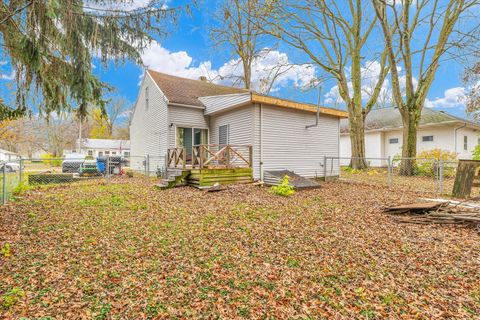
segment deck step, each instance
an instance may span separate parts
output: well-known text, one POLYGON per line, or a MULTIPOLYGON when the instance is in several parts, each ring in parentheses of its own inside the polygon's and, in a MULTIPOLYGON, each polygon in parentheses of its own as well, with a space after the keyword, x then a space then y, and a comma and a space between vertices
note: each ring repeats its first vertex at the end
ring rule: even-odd
POLYGON ((178 186, 182 186, 186 185, 186 179, 189 174, 190 174, 190 170, 173 170, 169 169, 167 172, 167 178, 165 179, 161 179, 159 184, 155 186, 157 188, 161 190, 163 190, 173 188, 178 186))

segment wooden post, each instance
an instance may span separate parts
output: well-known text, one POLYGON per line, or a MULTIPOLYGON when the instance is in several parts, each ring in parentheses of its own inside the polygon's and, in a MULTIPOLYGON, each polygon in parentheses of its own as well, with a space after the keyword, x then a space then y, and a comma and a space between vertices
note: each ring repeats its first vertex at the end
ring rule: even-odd
POLYGON ((201 144, 198 148, 199 167, 201 169, 203 168, 204 156, 204 146, 202 145, 201 144))
POLYGON ((225 148, 226 154, 226 167, 229 168, 230 168, 230 146, 228 146, 225 148))
POLYGON ((250 144, 248 147, 249 157, 249 167, 252 168, 253 166, 253 148, 250 144))
POLYGON ((480 181, 478 181, 477 171, 480 166, 480 160, 460 160, 457 169, 456 176, 453 188, 452 194, 454 197, 465 198, 470 197, 472 186, 480 186, 480 181))
POLYGON ((183 148, 182 150, 183 154, 182 163, 182 169, 185 169, 186 167, 186 157, 187 155, 186 148, 183 148))

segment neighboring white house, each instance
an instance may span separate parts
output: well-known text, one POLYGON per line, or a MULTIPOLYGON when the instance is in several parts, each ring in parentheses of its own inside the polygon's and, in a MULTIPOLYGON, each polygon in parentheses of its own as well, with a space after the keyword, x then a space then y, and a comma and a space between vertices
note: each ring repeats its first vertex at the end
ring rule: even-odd
POLYGON ((9 150, 0 149, 0 162, 6 162, 13 161, 19 159, 20 159, 20 155, 14 152, 8 151, 9 150))
MULTIPOLYGON (((317 106, 262 95, 242 89, 216 85, 203 80, 191 80, 147 70, 144 76, 130 125, 131 155, 150 155, 150 169, 165 167, 165 157, 169 148, 181 147, 186 149, 188 154, 192 152, 192 145, 209 144, 218 144, 247 145, 252 146, 253 175, 255 179, 263 178, 263 173, 268 170, 290 170, 307 177, 322 176, 324 156, 339 157, 339 147, 340 119, 347 117, 347 112, 321 107, 317 126, 316 124, 317 106)), ((140 169, 143 163, 132 161, 131 168, 140 169)), ((338 167, 330 171, 332 175, 338 175, 338 167)))
POLYGON ((77 139, 76 144, 79 150, 66 150, 65 154, 81 152, 83 154, 91 155, 95 157, 99 156, 118 155, 122 155, 125 157, 130 157, 130 140, 100 139, 90 139, 86 138, 81 140, 77 139))
MULTIPOLYGON (((449 114, 442 111, 437 111, 430 108, 423 108, 417 135, 417 153, 425 150, 429 150, 437 148, 456 153, 460 159, 471 159, 473 150, 479 142, 480 132, 480 125, 475 123, 449 114)), ((401 116, 397 108, 382 108, 378 109, 374 109, 367 115, 365 127, 365 136, 366 158, 386 158, 401 155, 402 140, 402 128, 403 128, 401 116)), ((341 120, 340 157, 351 157, 351 147, 348 124, 348 120, 341 120)), ((386 165, 385 161, 370 159, 371 165, 375 166, 386 165)), ((346 159, 342 159, 342 164, 349 161, 346 159)))

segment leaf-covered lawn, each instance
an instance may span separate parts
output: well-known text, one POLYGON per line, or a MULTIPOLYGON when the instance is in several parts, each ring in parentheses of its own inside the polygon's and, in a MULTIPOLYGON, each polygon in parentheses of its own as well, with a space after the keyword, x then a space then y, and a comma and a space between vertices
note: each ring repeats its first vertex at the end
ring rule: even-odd
POLYGON ((324 184, 321 189, 301 191, 288 198, 271 195, 267 189, 253 186, 236 186, 219 193, 206 193, 189 187, 159 191, 139 180, 126 180, 108 185, 92 181, 34 191, 18 201, 0 209, 0 245, 4 249, 0 261, 0 317, 73 319, 212 318, 310 319, 327 318, 476 318, 480 316, 480 237, 475 230, 462 227, 396 224, 380 210, 383 205, 416 199, 413 193, 391 193, 382 188, 335 182, 324 184))

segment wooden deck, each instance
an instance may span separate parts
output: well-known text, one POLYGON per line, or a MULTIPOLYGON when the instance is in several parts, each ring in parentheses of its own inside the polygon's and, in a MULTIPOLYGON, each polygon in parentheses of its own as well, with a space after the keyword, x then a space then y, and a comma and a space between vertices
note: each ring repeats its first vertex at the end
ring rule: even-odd
MULTIPOLYGON (((185 148, 173 148, 168 150, 167 159, 167 172, 188 172, 184 179, 187 184, 192 186, 199 187, 213 186, 217 183, 222 185, 226 184, 249 183, 253 181, 253 176, 252 161, 253 163, 252 147, 248 145, 197 145, 192 147, 192 153, 190 157, 185 148)), ((170 178, 170 185, 173 186, 172 180, 177 180, 170 178)))

